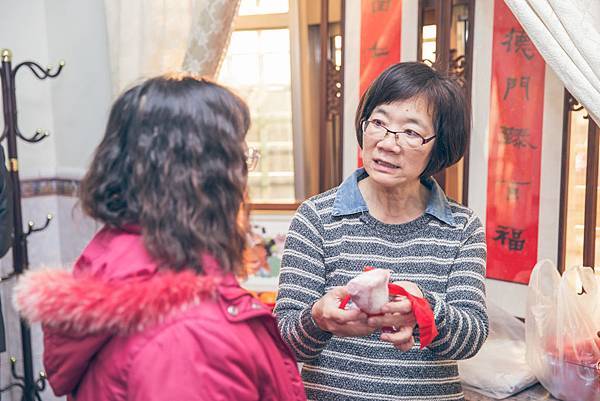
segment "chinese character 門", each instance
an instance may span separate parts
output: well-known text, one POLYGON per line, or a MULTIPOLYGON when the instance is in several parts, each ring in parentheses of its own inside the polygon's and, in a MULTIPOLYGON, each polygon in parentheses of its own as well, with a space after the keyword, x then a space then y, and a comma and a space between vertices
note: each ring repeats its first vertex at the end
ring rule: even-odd
MULTIPOLYGON (((516 88, 517 82, 517 77, 507 77, 506 84, 506 88, 503 96, 503 100, 506 100, 508 96, 512 89, 516 88)), ((519 85, 525 92, 525 99, 529 101, 528 93, 530 76, 521 76, 519 80, 519 85)))

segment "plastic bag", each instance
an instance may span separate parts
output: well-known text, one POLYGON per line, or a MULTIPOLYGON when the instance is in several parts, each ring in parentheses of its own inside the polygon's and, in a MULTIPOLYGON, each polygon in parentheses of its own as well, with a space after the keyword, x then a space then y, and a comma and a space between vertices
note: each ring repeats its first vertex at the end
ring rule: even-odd
POLYGON ((556 398, 567 401, 600 401, 600 276, 594 274, 592 268, 582 267, 569 268, 561 278, 555 265, 550 260, 539 261, 533 269, 529 283, 526 324, 527 360, 537 378, 548 391, 556 398))
POLYGON ((458 361, 461 380, 465 388, 478 392, 492 398, 501 399, 511 396, 536 383, 537 380, 526 361, 525 324, 521 321, 488 300, 488 314, 490 325, 490 330, 488 338, 476 356, 470 359, 458 361))

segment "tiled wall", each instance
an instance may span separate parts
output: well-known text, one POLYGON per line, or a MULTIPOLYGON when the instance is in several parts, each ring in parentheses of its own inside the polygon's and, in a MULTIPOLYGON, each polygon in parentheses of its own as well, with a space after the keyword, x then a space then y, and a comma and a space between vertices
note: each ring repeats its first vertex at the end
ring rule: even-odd
MULTIPOLYGON (((40 179, 22 182, 23 198, 22 202, 24 226, 30 220, 37 224, 43 224, 48 213, 53 215, 52 222, 46 230, 31 235, 28 240, 30 268, 35 269, 42 266, 57 267, 70 266, 99 227, 93 220, 82 215, 76 197, 77 181, 58 179, 40 179)), ((0 294, 7 335, 7 352, 0 354, 0 387, 4 387, 11 382, 9 359, 11 355, 19 359, 18 368, 22 369, 20 330, 18 318, 11 304, 11 294, 15 279, 0 283, 0 294)), ((38 325, 33 325, 32 330, 32 337, 34 373, 42 370, 42 342, 41 331, 38 325)), ((4 275, 12 271, 12 250, 0 262, 0 273, 4 275)), ((20 389, 2 395, 1 401, 20 401, 20 389)), ((48 387, 42 397, 46 401, 63 399, 54 396, 48 387)))

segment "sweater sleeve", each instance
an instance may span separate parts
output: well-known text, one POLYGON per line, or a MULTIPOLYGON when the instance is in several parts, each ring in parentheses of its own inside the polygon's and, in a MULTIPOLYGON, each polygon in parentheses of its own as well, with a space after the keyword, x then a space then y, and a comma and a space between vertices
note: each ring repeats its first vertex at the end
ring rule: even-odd
POLYGON ((298 360, 304 362, 316 358, 325 347, 332 334, 322 330, 317 326, 312 317, 312 305, 325 294, 325 271, 323 241, 323 226, 314 204, 309 200, 303 203, 299 208, 291 223, 286 240, 279 281, 279 288, 276 306, 274 311, 278 321, 278 326, 282 337, 294 352, 298 360))
POLYGON ((478 217, 472 215, 467 221, 463 238, 449 277, 445 297, 437 293, 423 291, 434 312, 435 321, 439 334, 427 348, 438 355, 450 359, 457 360, 470 358, 477 353, 487 338, 489 326, 485 298, 485 284, 486 252, 485 232, 481 222, 478 217))

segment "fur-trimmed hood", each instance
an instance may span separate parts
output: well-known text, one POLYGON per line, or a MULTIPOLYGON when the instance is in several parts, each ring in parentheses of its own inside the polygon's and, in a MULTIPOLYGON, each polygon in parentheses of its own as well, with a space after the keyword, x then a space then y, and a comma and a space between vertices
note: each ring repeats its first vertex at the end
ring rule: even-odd
POLYGON ((16 308, 24 318, 33 323, 41 323, 46 326, 68 333, 79 335, 87 335, 100 333, 113 334, 129 334, 163 322, 173 315, 199 303, 203 298, 214 296, 214 291, 221 278, 210 276, 204 277, 189 271, 179 273, 171 272, 163 272, 147 277, 133 277, 122 280, 106 281, 90 275, 75 277, 70 271, 54 269, 44 269, 29 272, 20 278, 14 290, 13 300, 16 308))
POLYGON ((58 269, 43 269, 29 272, 20 277, 13 294, 14 304, 23 317, 32 322, 39 322, 46 326, 74 335, 107 334, 126 334, 141 330, 169 318, 174 312, 181 311, 198 303, 202 298, 213 295, 216 286, 223 276, 216 260, 209 255, 203 255, 203 267, 208 276, 201 276, 191 271, 176 272, 167 270, 160 271, 158 265, 146 250, 143 239, 138 230, 125 231, 104 226, 95 236, 76 261, 71 272, 58 269))

